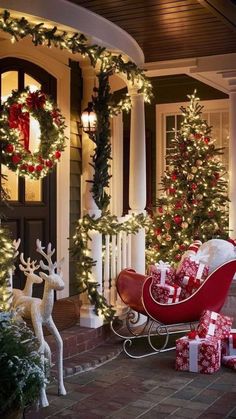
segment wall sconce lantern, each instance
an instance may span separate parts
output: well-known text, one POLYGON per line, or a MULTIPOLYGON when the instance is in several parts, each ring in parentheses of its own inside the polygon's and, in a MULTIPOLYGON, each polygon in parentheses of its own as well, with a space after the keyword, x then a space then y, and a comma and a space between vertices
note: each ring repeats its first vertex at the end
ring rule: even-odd
POLYGON ((93 104, 94 103, 90 102, 88 103, 88 107, 83 111, 81 116, 82 128, 85 133, 90 134, 91 134, 95 132, 97 127, 97 118, 96 114, 93 109, 93 104))

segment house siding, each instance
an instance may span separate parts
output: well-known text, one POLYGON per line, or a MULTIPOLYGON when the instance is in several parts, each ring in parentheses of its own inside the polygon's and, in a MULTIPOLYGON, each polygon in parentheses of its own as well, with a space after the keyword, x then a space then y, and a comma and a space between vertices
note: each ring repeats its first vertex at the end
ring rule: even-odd
MULTIPOLYGON (((70 120, 70 248, 75 230, 75 224, 79 217, 80 219, 81 201, 81 184, 82 162, 81 137, 79 127, 81 110, 82 88, 82 83, 81 70, 78 62, 70 60, 69 65, 71 70, 70 95, 70 105, 71 109, 70 120)), ((75 264, 70 257, 70 295, 76 294, 75 273, 75 264)))

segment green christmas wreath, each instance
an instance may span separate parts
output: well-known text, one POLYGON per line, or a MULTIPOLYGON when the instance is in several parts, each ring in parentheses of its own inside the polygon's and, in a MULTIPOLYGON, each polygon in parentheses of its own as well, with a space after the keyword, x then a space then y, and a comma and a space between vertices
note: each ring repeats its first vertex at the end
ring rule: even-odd
POLYGON ((47 95, 39 90, 32 92, 27 88, 22 91, 13 91, 6 101, 4 102, 0 120, 0 138, 2 145, 2 149, 3 163, 11 170, 16 172, 21 176, 28 176, 33 179, 38 179, 47 175, 61 157, 61 153, 65 147, 65 137, 64 133, 65 127, 64 119, 56 105, 47 95), (40 135, 38 147, 32 151, 30 149, 30 115, 38 122, 40 130, 40 135))

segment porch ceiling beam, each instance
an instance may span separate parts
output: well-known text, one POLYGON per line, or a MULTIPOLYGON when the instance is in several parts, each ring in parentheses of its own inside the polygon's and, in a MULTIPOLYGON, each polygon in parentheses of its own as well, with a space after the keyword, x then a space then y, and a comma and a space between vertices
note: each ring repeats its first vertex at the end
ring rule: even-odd
POLYGON ((215 0, 198 0, 199 3, 206 8, 214 15, 222 21, 229 27, 236 32, 236 6, 234 6, 234 4, 229 1, 215 0))

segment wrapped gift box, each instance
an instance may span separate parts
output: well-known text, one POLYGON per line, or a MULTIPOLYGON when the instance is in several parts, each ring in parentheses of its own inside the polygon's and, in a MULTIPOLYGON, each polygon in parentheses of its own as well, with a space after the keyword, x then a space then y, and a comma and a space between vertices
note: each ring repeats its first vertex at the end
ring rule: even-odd
POLYGON ((193 277, 199 279, 204 280, 208 277, 209 268, 208 266, 200 262, 197 258, 197 256, 190 256, 185 258, 182 262, 181 267, 178 267, 177 271, 177 275, 178 283, 180 284, 184 277, 185 276, 193 277))
POLYGON ((236 359, 236 329, 231 329, 229 337, 222 340, 222 354, 228 356, 235 356, 236 359))
POLYGON ((209 310, 205 310, 202 314, 201 319, 200 317, 199 324, 197 330, 200 337, 214 336, 218 339, 223 339, 229 337, 231 329, 233 319, 231 317, 225 316, 215 312, 209 310))
POLYGON ((206 374, 210 374, 216 372, 220 368, 221 356, 221 341, 218 339, 210 337, 206 338, 201 338, 197 337, 194 339, 190 339, 186 336, 176 340, 176 370, 183 371, 197 372, 206 374))
POLYGON ((190 296, 199 288, 203 281, 200 279, 190 276, 184 276, 184 277, 181 282, 181 286, 180 301, 181 301, 189 297, 190 296))
MULTIPOLYGON (((156 265, 151 265, 148 270, 148 274, 151 276, 159 283, 161 282, 161 271, 159 268, 159 264, 154 264, 156 265)), ((175 282, 176 271, 174 267, 168 266, 168 269, 166 270, 165 277, 165 281, 168 281, 169 284, 174 284, 175 282)))
POLYGON ((232 369, 236 370, 236 356, 223 356, 222 359, 222 363, 223 365, 232 369))
POLYGON ((171 285, 166 282, 164 285, 160 285, 159 282, 155 282, 155 280, 154 280, 151 287, 151 294, 154 300, 160 303, 167 304, 178 302, 181 290, 181 288, 176 285, 171 285))

